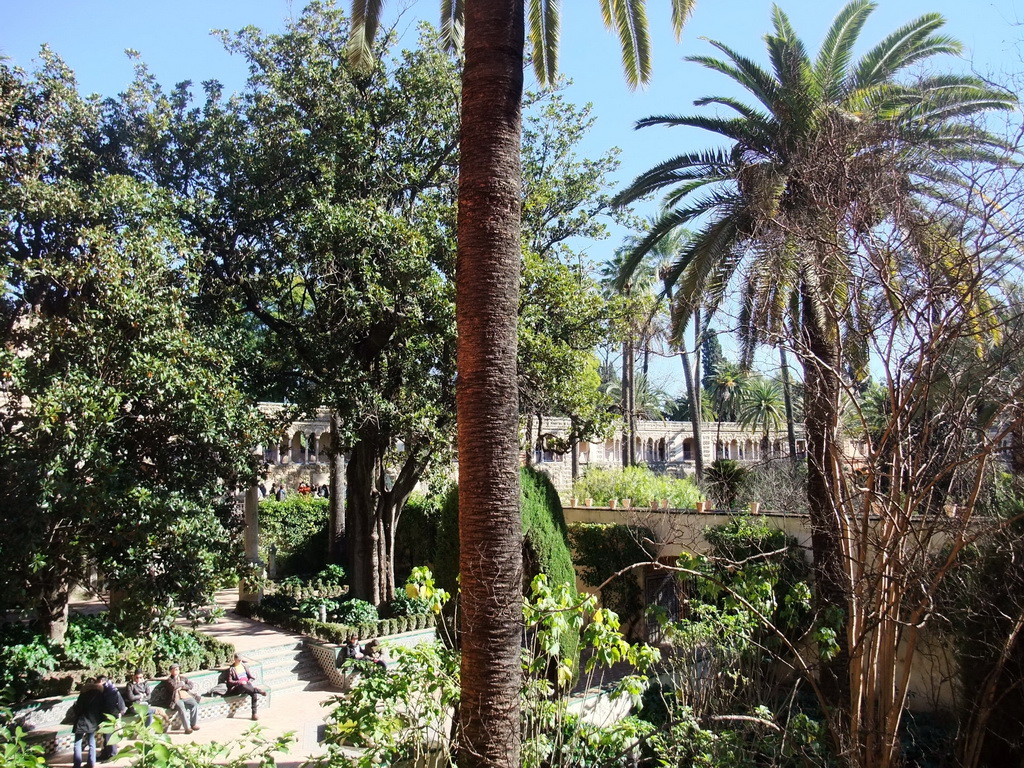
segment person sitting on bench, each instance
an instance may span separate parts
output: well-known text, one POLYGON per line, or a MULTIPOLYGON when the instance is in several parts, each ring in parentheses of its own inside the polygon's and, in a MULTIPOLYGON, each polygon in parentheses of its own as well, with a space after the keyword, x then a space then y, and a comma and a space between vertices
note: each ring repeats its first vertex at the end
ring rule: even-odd
POLYGON ((235 695, 246 694, 251 697, 251 720, 258 720, 257 710, 258 706, 258 696, 266 696, 266 692, 255 686, 255 677, 236 652, 231 666, 228 671, 227 688, 227 695, 235 695))

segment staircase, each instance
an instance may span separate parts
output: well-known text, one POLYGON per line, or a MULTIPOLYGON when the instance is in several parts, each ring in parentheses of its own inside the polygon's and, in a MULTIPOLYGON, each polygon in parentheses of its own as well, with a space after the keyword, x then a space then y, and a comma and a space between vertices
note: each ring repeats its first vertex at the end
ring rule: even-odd
POLYGON ((253 649, 241 652, 244 657, 261 665, 261 675, 257 683, 260 687, 269 688, 273 696, 300 691, 319 690, 330 687, 329 682, 310 652, 305 646, 302 639, 283 644, 253 649))

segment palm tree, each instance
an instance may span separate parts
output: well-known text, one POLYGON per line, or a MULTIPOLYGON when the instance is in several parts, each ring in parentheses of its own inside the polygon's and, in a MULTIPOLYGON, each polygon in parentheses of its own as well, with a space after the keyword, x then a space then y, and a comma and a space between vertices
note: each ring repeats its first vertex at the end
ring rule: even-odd
MULTIPOLYGON (((442 33, 447 44, 464 48, 460 150, 456 300, 458 389, 457 399, 462 616, 462 643, 459 765, 519 767, 521 738, 519 709, 522 576, 520 537, 516 353, 517 298, 520 266, 520 148, 526 5, 524 0, 442 0, 442 33)), ((620 38, 627 81, 634 87, 650 79, 651 54, 644 0, 614 3, 600 0, 605 22, 620 38)), ((530 0, 528 17, 535 70, 541 83, 552 83, 557 75, 559 4, 556 0, 530 0)), ((356 61, 367 62, 385 0, 352 0, 351 54, 356 61)), ((677 37, 696 0, 671 0, 673 26, 677 37)))
POLYGON ((748 383, 741 395, 739 411, 739 422, 745 428, 756 429, 762 431, 761 448, 762 460, 771 453, 770 433, 779 430, 786 419, 786 405, 780 386, 772 381, 762 378, 756 378, 748 383))
POLYGON ((717 423, 715 444, 716 448, 715 457, 719 458, 721 426, 723 421, 736 421, 739 417, 739 407, 748 379, 747 373, 739 366, 728 361, 724 361, 718 365, 714 375, 710 380, 709 395, 714 407, 717 423))
MULTIPOLYGON (((622 205, 663 190, 669 207, 629 259, 636 263, 670 232, 700 219, 702 223, 669 275, 679 290, 672 310, 677 326, 696 305, 716 310, 734 285, 738 287, 744 363, 750 362, 756 343, 787 335, 804 369, 805 419, 809 458, 807 483, 818 608, 849 606, 841 525, 840 393, 847 361, 863 361, 867 328, 895 297, 880 287, 873 303, 865 293, 873 275, 913 275, 879 259, 898 259, 897 251, 868 250, 863 244, 888 231, 906 233, 909 248, 927 225, 927 214, 958 185, 950 164, 968 160, 995 162, 1006 147, 968 119, 991 109, 1010 109, 1015 99, 971 76, 933 75, 909 83, 896 80, 909 67, 939 54, 960 52, 959 42, 937 32, 945 22, 939 14, 926 14, 893 32, 855 61, 852 52, 874 3, 854 0, 839 11, 813 61, 780 8, 773 8, 773 30, 765 38, 771 68, 767 69, 721 42, 710 42, 725 58, 702 56, 690 59, 728 77, 754 97, 754 105, 732 97, 707 97, 696 104, 725 107, 733 116, 653 116, 638 125, 698 127, 725 139, 725 148, 680 154, 639 176, 616 200, 622 205), (794 295, 799 323, 787 323, 794 295)), ((848 682, 845 648, 820 678, 821 692, 831 705, 841 706, 848 682)))

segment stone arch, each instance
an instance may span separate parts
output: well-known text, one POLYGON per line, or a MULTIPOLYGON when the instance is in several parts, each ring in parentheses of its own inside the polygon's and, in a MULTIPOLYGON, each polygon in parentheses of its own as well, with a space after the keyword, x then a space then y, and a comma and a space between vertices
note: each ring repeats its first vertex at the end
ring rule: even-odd
POLYGON ((682 457, 683 461, 695 461, 695 452, 694 448, 695 442, 694 438, 688 437, 683 440, 682 447, 682 457))

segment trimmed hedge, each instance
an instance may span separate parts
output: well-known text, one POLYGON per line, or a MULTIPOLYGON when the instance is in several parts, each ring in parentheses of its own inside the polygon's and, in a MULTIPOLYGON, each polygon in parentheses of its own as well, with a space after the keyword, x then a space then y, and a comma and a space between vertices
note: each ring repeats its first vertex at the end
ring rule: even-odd
MULTIPOLYGON (((547 475, 525 466, 521 472, 521 500, 524 552, 525 584, 529 584, 537 573, 546 573, 553 584, 564 583, 575 588, 576 579, 564 516, 558 494, 547 475)), ((458 502, 457 489, 452 489, 442 509, 441 523, 438 533, 438 547, 435 559, 434 573, 437 584, 455 596, 458 591, 459 555, 458 532, 458 502)))
MULTIPOLYGON (((615 524, 576 523, 569 527, 569 534, 580 570, 580 579, 589 586, 596 588, 622 569, 652 559, 640 542, 654 537, 651 531, 644 527, 615 524)), ((634 573, 628 573, 613 580, 601 590, 601 600, 604 605, 618 614, 624 627, 637 621, 641 616, 643 604, 643 592, 634 573)))
POLYGON ((282 611, 258 604, 239 603, 238 612, 260 619, 270 624, 301 633, 322 641, 338 644, 346 642, 349 635, 354 633, 361 639, 387 636, 435 626, 436 618, 433 613, 417 614, 413 616, 397 617, 359 624, 352 625, 330 622, 323 622, 313 619, 301 617, 290 611, 282 611))

